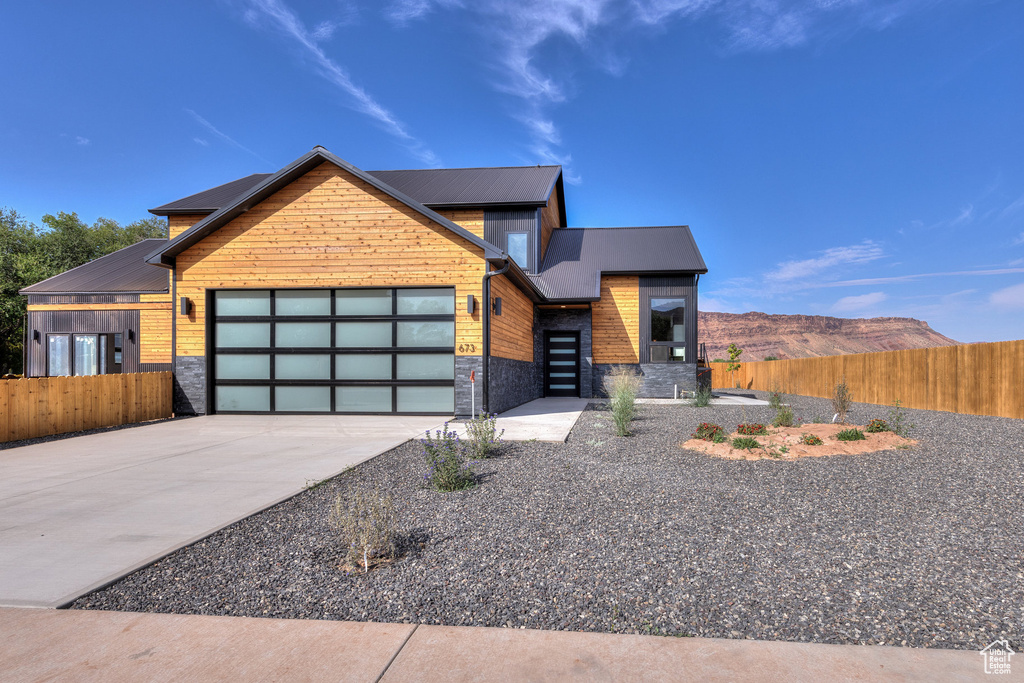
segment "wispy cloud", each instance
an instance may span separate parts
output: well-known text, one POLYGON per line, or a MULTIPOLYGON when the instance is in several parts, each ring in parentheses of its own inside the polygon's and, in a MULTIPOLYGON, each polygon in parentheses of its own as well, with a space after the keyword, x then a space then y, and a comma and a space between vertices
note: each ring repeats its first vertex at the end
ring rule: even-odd
POLYGON ((395 0, 385 11, 386 16, 394 22, 400 24, 404 24, 424 17, 432 11, 435 6, 446 8, 462 7, 463 3, 459 0, 395 0))
POLYGON ((316 33, 327 34, 326 29, 310 31, 294 11, 281 0, 247 0, 245 18, 251 25, 268 27, 295 42, 303 51, 317 73, 344 93, 351 108, 370 117, 408 148, 412 154, 426 164, 433 166, 441 165, 437 155, 409 132, 406 126, 362 87, 354 82, 346 69, 329 57, 320 46, 316 33))
POLYGON ((1022 231, 1017 237, 1013 239, 1013 243, 1015 246, 1018 245, 1024 244, 1024 231, 1022 231))
POLYGON ((870 286, 870 285, 893 284, 911 282, 926 278, 943 277, 964 277, 1002 275, 1024 273, 1024 268, 1013 267, 1009 268, 987 269, 912 274, 899 276, 846 280, 817 283, 809 286, 820 287, 870 286))
POLYGON ((848 312, 861 311, 872 308, 887 300, 888 296, 883 292, 874 292, 868 294, 844 297, 835 302, 831 309, 836 312, 848 312))
POLYGON ((203 138, 195 137, 194 136, 193 140, 195 143, 201 146, 207 147, 209 146, 209 142, 203 138))
MULTIPOLYGON (((208 131, 234 147, 251 155, 259 159, 271 167, 276 168, 275 164, 251 149, 243 145, 228 135, 224 133, 192 109, 185 108, 185 112, 189 114, 193 119, 208 131)), ((201 144, 206 144, 206 142, 194 137, 193 140, 201 144)))
POLYGON ((765 274, 768 281, 785 282, 812 277, 830 269, 846 265, 864 263, 882 258, 884 253, 880 246, 871 241, 865 241, 863 244, 831 248, 826 250, 814 258, 784 262, 776 270, 765 274))
POLYGON ((82 136, 76 136, 75 141, 77 145, 82 146, 86 146, 91 144, 91 140, 82 136))
POLYGON ((1024 308, 1024 283, 1020 283, 994 292, 990 295, 989 300, 990 304, 999 308, 1008 309, 1017 309, 1024 308))

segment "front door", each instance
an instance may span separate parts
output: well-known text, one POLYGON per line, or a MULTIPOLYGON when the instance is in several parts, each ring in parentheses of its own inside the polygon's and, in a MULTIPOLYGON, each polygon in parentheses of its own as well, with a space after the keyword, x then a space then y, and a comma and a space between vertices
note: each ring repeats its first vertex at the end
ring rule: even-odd
POLYGON ((545 331, 544 394, 549 397, 580 397, 580 331, 545 331))

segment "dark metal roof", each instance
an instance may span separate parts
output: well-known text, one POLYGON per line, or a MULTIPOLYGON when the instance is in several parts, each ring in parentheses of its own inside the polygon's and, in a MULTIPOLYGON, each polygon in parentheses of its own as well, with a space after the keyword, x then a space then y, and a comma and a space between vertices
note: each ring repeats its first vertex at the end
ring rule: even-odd
POLYGON ((547 298, 553 300, 595 300, 600 298, 600 273, 657 273, 680 272, 707 273, 707 268, 688 227, 684 226, 663 227, 593 228, 561 228, 553 231, 540 273, 532 278, 547 298))
POLYGON ((279 190, 319 165, 326 162, 336 165, 431 220, 482 249, 485 258, 501 257, 501 251, 486 241, 387 184, 336 156, 321 146, 317 146, 311 151, 252 187, 249 191, 205 218, 146 256, 146 262, 171 267, 176 256, 279 190))
MULTIPOLYGON (((561 174, 561 166, 479 168, 372 171, 366 173, 419 203, 431 207, 476 206, 495 205, 544 206, 561 174)), ((253 174, 149 210, 156 215, 210 213, 234 203, 273 174, 253 174)))
POLYGON ((533 166, 529 167, 506 167, 373 171, 368 173, 422 203, 429 206, 527 205, 532 206, 542 206, 546 204, 561 172, 561 166, 533 166))
POLYGON ((150 210, 155 215, 164 216, 176 214, 192 214, 211 213, 233 202, 270 176, 272 174, 253 174, 186 197, 150 210))
POLYGON ((169 285, 169 277, 166 269, 147 264, 144 257, 159 245, 167 243, 167 239, 147 239, 22 289, 20 294, 75 294, 133 292, 167 292, 169 285))

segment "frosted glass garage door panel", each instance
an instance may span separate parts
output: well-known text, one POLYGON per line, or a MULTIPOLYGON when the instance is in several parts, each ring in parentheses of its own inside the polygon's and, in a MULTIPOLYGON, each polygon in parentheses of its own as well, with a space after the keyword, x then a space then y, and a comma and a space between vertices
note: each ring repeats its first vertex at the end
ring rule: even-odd
POLYGON ((217 322, 216 327, 216 346, 222 348, 228 347, 247 348, 264 348, 270 346, 270 323, 237 323, 217 322))
POLYGON ((326 354, 304 354, 300 355, 278 354, 275 357, 275 379, 281 379, 330 380, 330 356, 326 354))
POLYGON ((270 356, 261 354, 216 354, 215 360, 216 368, 216 375, 218 379, 248 379, 265 380, 270 379, 270 356))
POLYGON ((451 315, 455 313, 454 294, 454 289, 447 288, 443 289, 402 289, 396 290, 398 315, 451 315))
POLYGON ((322 386, 277 386, 275 390, 275 412, 330 412, 330 387, 322 386))
POLYGON ((336 346, 342 348, 355 348, 392 347, 392 339, 391 322, 346 322, 336 324, 336 346))
POLYGON ((326 347, 331 347, 330 331, 330 323, 277 323, 275 330, 275 346, 279 348, 286 348, 293 347, 297 348, 326 347))
POLYGON ((378 315, 392 315, 392 306, 391 289, 367 289, 365 290, 335 290, 335 315, 357 315, 361 316, 378 315))
POLYGON ((270 291, 216 291, 215 296, 215 311, 218 316, 270 316, 270 291))
POLYGON ((445 354, 397 354, 397 380, 446 380, 454 379, 454 356, 445 354))
POLYGON ((312 316, 331 315, 331 302, 329 290, 278 290, 275 295, 275 315, 282 316, 304 315, 312 316))
POLYGON ((336 379, 351 380, 392 380, 392 356, 388 354, 348 354, 336 356, 336 362, 335 375, 336 379))
POLYGON ((454 412, 454 387, 403 387, 399 386, 397 390, 397 411, 402 412, 429 412, 450 413, 454 412))
POLYGON ((336 412, 392 412, 390 387, 336 387, 336 412))
POLYGON ((270 386, 218 386, 215 390, 216 410, 223 411, 266 412, 270 410, 270 386))
POLYGON ((455 327, 454 322, 398 322, 397 327, 397 343, 399 347, 453 347, 455 339, 455 327))

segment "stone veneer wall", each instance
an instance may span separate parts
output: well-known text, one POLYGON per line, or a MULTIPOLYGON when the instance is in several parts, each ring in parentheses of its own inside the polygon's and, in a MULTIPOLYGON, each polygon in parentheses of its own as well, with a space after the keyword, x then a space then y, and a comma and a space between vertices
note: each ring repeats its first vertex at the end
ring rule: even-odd
POLYGON ((205 356, 177 356, 174 374, 174 391, 173 402, 174 412, 179 415, 205 414, 207 410, 206 401, 207 392, 206 361, 205 356))
POLYGON ((612 369, 621 365, 632 368, 642 374, 643 382, 639 396, 643 398, 673 398, 676 384, 681 392, 686 391, 691 392, 696 390, 696 364, 684 363, 659 363, 655 364, 600 364, 594 366, 594 396, 606 396, 603 387, 604 378, 612 369))
POLYGON ((482 373, 483 363, 482 356, 456 356, 455 361, 455 415, 459 417, 466 417, 471 415, 473 398, 470 389, 470 373, 475 371, 476 382, 472 386, 475 397, 476 410, 480 412, 482 405, 482 373))
POLYGON ((543 397, 544 363, 544 332, 548 330, 554 331, 563 330, 580 330, 580 376, 581 398, 590 398, 594 396, 594 370, 592 348, 592 334, 591 313, 590 309, 566 309, 564 310, 541 310, 535 315, 534 336, 534 365, 536 369, 536 396, 543 397))
POLYGON ((534 363, 491 356, 489 368, 489 413, 499 413, 523 404, 541 396, 538 392, 538 368, 534 363))

